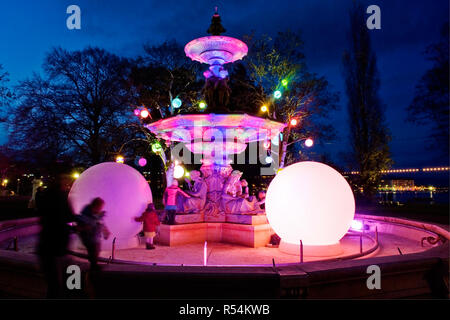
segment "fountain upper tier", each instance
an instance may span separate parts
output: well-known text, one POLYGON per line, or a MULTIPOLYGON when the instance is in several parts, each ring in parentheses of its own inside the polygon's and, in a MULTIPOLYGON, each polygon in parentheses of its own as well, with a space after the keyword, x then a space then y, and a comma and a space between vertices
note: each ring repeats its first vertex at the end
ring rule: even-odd
POLYGON ((194 39, 185 46, 185 54, 193 60, 210 65, 221 65, 239 60, 248 54, 248 48, 246 44, 240 40, 235 38, 224 36, 207 36, 202 38, 194 39))
POLYGON ((169 141, 185 143, 190 151, 196 153, 203 153, 221 146, 223 154, 235 154, 244 151, 247 143, 251 142, 274 139, 284 128, 285 124, 270 120, 245 114, 188 114, 186 115, 179 115, 151 123, 145 126, 159 138, 169 141))

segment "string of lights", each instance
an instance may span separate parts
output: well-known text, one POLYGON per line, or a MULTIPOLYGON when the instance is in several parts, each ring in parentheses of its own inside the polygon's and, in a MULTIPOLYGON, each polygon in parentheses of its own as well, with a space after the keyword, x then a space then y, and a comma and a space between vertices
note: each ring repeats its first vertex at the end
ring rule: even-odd
MULTIPOLYGON (((425 168, 420 168, 422 169, 415 168, 401 169, 397 169, 383 170, 380 172, 384 174, 399 173, 404 173, 425 172, 436 172, 449 171, 450 167, 427 167, 425 168)), ((348 172, 343 172, 344 175, 356 175, 361 173, 358 171, 350 171, 348 172)))

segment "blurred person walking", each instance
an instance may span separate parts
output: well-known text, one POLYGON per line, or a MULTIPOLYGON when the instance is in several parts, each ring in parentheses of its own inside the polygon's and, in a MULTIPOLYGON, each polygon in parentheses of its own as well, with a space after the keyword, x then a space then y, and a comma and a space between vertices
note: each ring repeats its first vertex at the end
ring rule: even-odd
POLYGON ((101 248, 101 237, 108 240, 110 233, 103 221, 105 214, 103 210, 105 203, 103 199, 96 197, 91 203, 84 207, 81 213, 77 218, 77 229, 82 242, 86 248, 88 253, 88 259, 90 263, 90 267, 91 271, 99 271, 98 258, 101 248))
POLYGON ((40 259, 40 264, 48 286, 47 291, 47 298, 60 298, 64 297, 65 286, 64 285, 64 277, 65 271, 63 259, 67 252, 71 228, 69 224, 75 220, 71 207, 68 201, 68 193, 70 189, 71 181, 69 176, 59 173, 54 181, 51 182, 47 188, 36 194, 36 206, 38 214, 40 218, 41 229, 37 251, 40 259))

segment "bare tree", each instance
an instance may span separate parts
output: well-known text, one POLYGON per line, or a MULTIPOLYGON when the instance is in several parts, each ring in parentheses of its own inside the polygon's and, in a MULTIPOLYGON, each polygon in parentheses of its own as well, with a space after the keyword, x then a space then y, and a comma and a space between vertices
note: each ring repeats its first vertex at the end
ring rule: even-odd
POLYGON ((37 156, 42 153, 53 160, 64 155, 71 155, 76 160, 89 165, 95 164, 107 160, 111 155, 115 146, 121 143, 121 138, 117 128, 130 121, 129 106, 131 99, 127 86, 131 65, 129 61, 107 52, 102 49, 88 47, 81 51, 70 52, 60 48, 55 49, 47 55, 43 66, 45 77, 36 74, 30 79, 21 82, 16 89, 19 100, 18 104, 11 108, 9 120, 11 127, 10 141, 9 146, 23 153, 37 156))

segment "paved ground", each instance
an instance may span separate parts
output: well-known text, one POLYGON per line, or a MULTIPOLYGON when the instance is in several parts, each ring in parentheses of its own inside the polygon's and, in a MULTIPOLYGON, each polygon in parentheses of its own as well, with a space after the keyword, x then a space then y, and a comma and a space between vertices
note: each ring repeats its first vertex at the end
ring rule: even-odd
MULTIPOLYGON (((283 253, 276 248, 270 248, 266 247, 258 248, 251 248, 229 244, 221 243, 208 243, 208 265, 259 265, 264 264, 271 265, 274 258, 276 264, 299 262, 299 257, 283 253)), ((121 250, 116 250, 115 255, 115 259, 165 264, 203 265, 203 244, 190 244, 177 247, 157 246, 155 250, 145 250, 144 245, 141 245, 137 248, 121 250)), ((370 256, 376 256, 399 255, 398 247, 404 254, 418 252, 428 249, 430 246, 422 248, 419 240, 412 240, 400 237, 390 234, 379 234, 380 248, 370 256)), ((346 237, 341 241, 344 251, 342 255, 354 254, 359 252, 359 237, 346 237)), ((19 239, 18 245, 20 251, 32 253, 35 251, 36 237, 32 236, 19 239)), ((363 247, 368 248, 371 244, 370 239, 364 239, 363 247)), ((109 258, 112 253, 108 251, 102 251, 101 256, 109 258)), ((322 258, 314 257, 305 257, 304 261, 320 260, 322 258)), ((1 243, 0 248, 5 248, 9 244, 1 243)))

